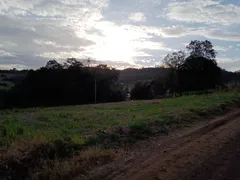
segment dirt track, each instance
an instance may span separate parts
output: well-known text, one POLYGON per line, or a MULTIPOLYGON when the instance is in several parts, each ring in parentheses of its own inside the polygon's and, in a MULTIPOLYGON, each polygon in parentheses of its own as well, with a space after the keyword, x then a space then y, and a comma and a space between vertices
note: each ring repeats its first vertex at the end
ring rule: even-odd
POLYGON ((98 169, 94 169, 86 179, 82 177, 79 179, 84 179, 127 180, 178 180, 210 180, 235 180, 240 179, 240 110, 237 110, 223 117, 218 118, 213 121, 192 127, 164 137, 153 138, 147 141, 139 143, 133 148, 128 151, 124 152, 125 154, 112 163, 98 169))

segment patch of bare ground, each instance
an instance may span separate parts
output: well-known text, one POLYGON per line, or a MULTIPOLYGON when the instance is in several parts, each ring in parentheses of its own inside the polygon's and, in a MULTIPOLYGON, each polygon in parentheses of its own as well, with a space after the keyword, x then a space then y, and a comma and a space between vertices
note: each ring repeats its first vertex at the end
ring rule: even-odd
POLYGON ((226 179, 225 176, 232 177, 227 175, 233 175, 233 179, 237 177, 238 173, 235 165, 239 165, 236 159, 240 158, 239 152, 240 144, 235 142, 240 139, 240 110, 235 110, 224 116, 215 119, 211 121, 208 120, 180 130, 175 131, 164 136, 154 137, 144 141, 139 142, 118 152, 118 156, 112 163, 93 169, 85 176, 79 177, 76 179, 93 180, 101 179, 110 180, 121 180, 125 179, 134 180, 155 180, 196 179, 226 179))

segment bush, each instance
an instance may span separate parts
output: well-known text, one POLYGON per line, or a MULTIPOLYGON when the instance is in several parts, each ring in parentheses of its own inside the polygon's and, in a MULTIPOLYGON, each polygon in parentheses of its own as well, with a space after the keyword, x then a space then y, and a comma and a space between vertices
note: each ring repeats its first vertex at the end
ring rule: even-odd
POLYGON ((151 83, 147 82, 143 83, 139 82, 138 83, 137 82, 131 91, 131 99, 152 99, 154 95, 153 92, 152 88, 151 83))

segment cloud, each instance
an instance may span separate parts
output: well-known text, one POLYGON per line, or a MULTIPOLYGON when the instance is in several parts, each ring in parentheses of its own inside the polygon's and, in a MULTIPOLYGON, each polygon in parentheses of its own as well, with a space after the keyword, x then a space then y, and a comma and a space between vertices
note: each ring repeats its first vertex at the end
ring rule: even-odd
POLYGON ((66 49, 70 49, 70 47, 75 50, 84 47, 95 44, 93 42, 87 39, 78 37, 72 29, 70 28, 59 26, 57 24, 53 23, 49 25, 43 21, 38 21, 38 20, 33 23, 30 21, 26 21, 20 18, 16 24, 15 20, 11 18, 0 16, 1 22, 8 21, 9 23, 1 27, 0 24, 0 37, 1 47, 8 51, 14 52, 18 54, 26 55, 30 55, 34 56, 36 54, 44 52, 52 51, 56 52, 60 50, 66 49))
MULTIPOLYGON (((102 10, 108 7, 108 0, 60 0, 56 1, 50 0, 35 0, 27 2, 24 0, 14 0, 1 3, 0 10, 0 37, 0 41, 11 41, 19 47, 11 47, 1 44, 6 50, 4 55, 11 55, 6 52, 11 52, 22 55, 14 58, 27 57, 23 63, 28 64, 28 58, 32 57, 32 62, 38 64, 35 61, 42 59, 40 63, 44 62, 48 59, 56 58, 57 59, 72 57, 80 58, 91 57, 103 60, 113 60, 117 61, 134 62, 129 58, 148 56, 152 56, 142 51, 143 48, 156 50, 167 48, 161 43, 146 41, 149 37, 146 33, 137 33, 134 29, 126 30, 124 26, 120 26, 110 22, 102 21, 103 17, 102 10), (144 43, 141 48, 140 43, 144 43), (119 32, 119 36, 115 35, 119 32)), ((136 13, 131 16, 132 20, 143 21, 146 17, 141 13, 136 13)), ((8 60, 14 62, 13 58, 8 60)))
POLYGON ((54 51, 54 50, 58 51, 69 50, 73 50, 78 51, 83 50, 82 46, 78 45, 74 46, 73 44, 61 44, 61 43, 59 44, 53 41, 47 41, 39 39, 34 39, 33 42, 35 42, 38 46, 39 44, 39 48, 46 49, 54 51))
POLYGON ((240 42, 240 35, 239 33, 231 32, 225 32, 221 30, 217 29, 209 29, 211 30, 206 30, 202 31, 201 35, 206 37, 208 38, 220 40, 227 41, 231 41, 240 42))
POLYGON ((139 34, 144 34, 146 38, 152 38, 153 36, 157 36, 165 38, 178 38, 188 36, 202 36, 206 38, 219 40, 226 41, 240 42, 240 34, 235 32, 231 32, 229 31, 227 32, 219 28, 199 27, 201 28, 192 28, 181 26, 158 27, 156 26, 136 26, 130 25, 132 26, 125 26, 126 29, 129 29, 139 34))
POLYGON ((108 0, 56 0, 12 0, 10 1, 1 1, 0 4, 0 13, 5 15, 6 14, 11 16, 15 16, 24 15, 22 16, 34 15, 41 18, 46 17, 54 17, 58 18, 63 16, 68 17, 75 14, 75 15, 81 12, 83 13, 90 12, 90 10, 101 10, 102 8, 106 8, 108 5, 108 0))
POLYGON ((146 20, 146 18, 144 14, 140 12, 136 12, 138 13, 133 13, 129 15, 129 19, 133 21, 141 22, 146 20))
POLYGON ((231 32, 227 32, 222 30, 218 28, 210 28, 206 27, 196 28, 190 28, 182 26, 174 26, 170 27, 162 27, 164 28, 158 27, 160 28, 154 27, 143 27, 143 29, 150 33, 154 34, 158 36, 161 36, 165 38, 177 38, 187 36, 202 36, 206 38, 219 40, 226 41, 231 41, 240 42, 240 35, 239 33, 231 32))
POLYGON ((0 69, 7 70, 15 68, 19 70, 27 69, 27 66, 19 64, 0 64, 0 69))
POLYGON ((169 4, 167 10, 167 16, 171 19, 188 22, 190 22, 194 23, 194 22, 210 24, 220 24, 227 25, 236 24, 240 24, 239 18, 240 14, 240 6, 232 4, 223 4, 222 5, 220 1, 210 0, 193 0, 189 1, 183 0, 185 1, 178 1, 170 3, 169 4))
POLYGON ((239 59, 235 58, 227 58, 221 57, 217 59, 217 62, 221 64, 226 63, 233 63, 239 61, 239 59))
POLYGON ((139 52, 135 52, 133 55, 133 57, 152 57, 152 55, 144 52, 142 51, 137 51, 139 52))
MULTIPOLYGON (((175 38, 187 36, 200 35, 210 38, 222 40, 231 40, 235 41, 239 39, 231 35, 229 39, 224 32, 218 31, 218 33, 213 33, 216 29, 200 28, 188 28, 181 26, 164 27, 160 27, 125 25, 118 25, 114 23, 106 21, 100 21, 95 24, 94 31, 87 35, 89 40, 96 43, 94 44, 78 48, 75 48, 69 44, 62 45, 53 41, 35 40, 35 42, 42 47, 47 47, 48 51, 38 54, 38 56, 48 58, 66 58, 72 56, 78 58, 82 58, 91 57, 100 60, 111 60, 127 62, 134 63, 135 60, 153 56, 150 54, 145 52, 145 50, 166 51, 175 51, 175 49, 170 48, 166 46, 163 42, 158 42, 153 40, 156 36, 167 38, 175 38)), ((217 49, 223 51, 227 51, 222 47, 216 47, 217 49)))
POLYGON ((0 43, 0 48, 5 47, 3 48, 16 47, 17 45, 17 44, 10 41, 3 41, 1 42, 0 43))
POLYGON ((15 57, 17 56, 13 53, 8 52, 4 50, 1 50, 0 48, 0 57, 15 57))
POLYGON ((93 35, 88 35, 88 38, 97 43, 94 45, 83 48, 86 50, 81 53, 87 56, 92 55, 93 58, 104 60, 110 60, 130 62, 133 63, 135 59, 140 57, 151 56, 151 55, 144 52, 146 49, 150 50, 167 51, 171 51, 172 49, 168 47, 162 42, 158 42, 154 41, 153 36, 149 34, 149 32, 144 30, 138 26, 130 25, 118 25, 114 23, 107 21, 102 21, 95 24, 95 31, 101 32, 93 35), (102 34, 102 37, 96 34, 102 34))
POLYGON ((232 71, 236 71, 240 70, 240 59, 238 58, 226 58, 220 57, 222 58, 218 58, 217 61, 220 66, 223 67, 228 70, 232 71))
POLYGON ((36 55, 37 56, 46 58, 50 59, 54 58, 55 59, 66 59, 70 57, 80 58, 81 57, 81 53, 77 51, 63 51, 59 52, 46 52, 36 55))
POLYGON ((219 46, 214 46, 214 49, 217 51, 224 51, 225 52, 229 50, 231 48, 227 47, 219 46))
POLYGON ((152 27, 143 26, 142 29, 147 32, 147 33, 157 35, 155 36, 160 36, 166 38, 174 38, 183 37, 188 35, 192 35, 197 33, 195 28, 187 28, 182 26, 178 26, 162 27, 156 27, 152 26, 152 27))
POLYGON ((155 42, 148 40, 143 40, 141 41, 137 41, 133 42, 133 46, 137 49, 142 49, 155 50, 168 51, 172 51, 174 50, 168 47, 166 47, 166 45, 162 42, 155 42))
MULTIPOLYGON (((22 67, 27 67, 36 68, 45 64, 47 60, 55 58, 62 59, 69 57, 83 58, 90 57, 103 61, 110 61, 120 62, 132 65, 142 64, 149 65, 155 62, 154 59, 161 59, 160 55, 164 55, 170 51, 175 51, 176 43, 182 44, 192 38, 203 38, 232 42, 240 42, 240 36, 236 27, 239 23, 239 5, 222 4, 223 1, 207 0, 180 0, 182 1, 171 0, 171 3, 159 0, 140 0, 132 3, 132 6, 137 5, 137 7, 127 7, 121 6, 125 18, 117 22, 109 21, 109 11, 114 11, 111 13, 119 14, 113 9, 112 3, 119 5, 120 1, 98 0, 11 0, 7 1, 0 1, 0 64, 18 64, 22 67), (162 10, 165 15, 155 19, 159 11, 155 12, 156 6, 160 8, 167 7, 166 11, 162 10), (204 25, 196 24, 193 22, 204 23, 204 25), (232 29, 230 26, 220 26, 223 25, 234 25, 232 29), (126 21, 126 15, 130 20, 126 21), (181 24, 173 26, 171 24, 181 24), (173 38, 177 38, 173 43, 173 38), (139 25, 141 22, 144 26, 139 25)), ((216 46, 218 51, 227 52, 228 47, 216 46)), ((128 5, 129 1, 126 0, 122 5, 128 5)))
MULTIPOLYGON (((55 55, 59 53, 57 57, 76 52, 80 53, 84 47, 90 46, 96 43, 88 39, 88 29, 92 28, 96 22, 102 18, 102 9, 108 7, 108 0, 60 0, 56 1, 52 0, 12 0, 10 1, 0 1, 0 41, 1 55, 0 59, 1 63, 8 61, 7 64, 14 64, 20 59, 24 62, 17 62, 30 67, 37 67, 47 60, 44 58, 55 58, 50 54, 55 55), (11 56, 11 58, 5 58, 11 56)), ((76 55, 76 53, 71 55, 71 56, 76 55)))

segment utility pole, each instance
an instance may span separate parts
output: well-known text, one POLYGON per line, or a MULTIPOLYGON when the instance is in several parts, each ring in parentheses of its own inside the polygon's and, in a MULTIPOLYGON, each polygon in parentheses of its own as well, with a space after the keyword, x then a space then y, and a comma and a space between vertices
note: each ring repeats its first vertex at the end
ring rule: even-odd
POLYGON ((97 102, 97 87, 96 78, 94 78, 95 82, 95 105, 97 102))

